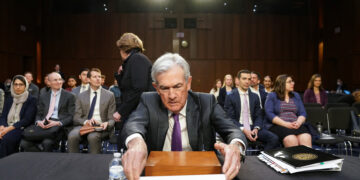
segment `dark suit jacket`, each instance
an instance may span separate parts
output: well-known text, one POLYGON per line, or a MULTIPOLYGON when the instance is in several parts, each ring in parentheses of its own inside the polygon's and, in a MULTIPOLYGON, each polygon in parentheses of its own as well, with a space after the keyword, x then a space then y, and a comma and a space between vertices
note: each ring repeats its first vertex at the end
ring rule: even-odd
POLYGON ((127 118, 133 110, 135 110, 139 102, 140 97, 143 92, 149 91, 153 91, 155 90, 152 85, 151 72, 152 65, 150 60, 146 56, 141 53, 136 51, 137 50, 132 50, 130 55, 127 59, 123 64, 123 70, 120 75, 116 73, 115 76, 122 94, 121 99, 121 103, 116 111, 120 114, 122 119, 127 119, 127 118))
POLYGON ((264 87, 259 85, 259 91, 261 100, 262 106, 264 109, 266 99, 268 94, 267 92, 266 92, 264 87))
MULTIPOLYGON (((307 89, 304 93, 304 103, 317 103, 315 94, 313 89, 307 89)), ((324 106, 326 105, 328 101, 326 92, 323 90, 321 90, 320 93, 320 97, 321 105, 324 106)))
MULTIPOLYGON (((58 117, 59 121, 64 125, 62 126, 67 126, 72 124, 73 117, 75 110, 75 95, 63 89, 61 91, 58 107, 58 117)), ((49 109, 51 98, 51 92, 52 94, 51 88, 50 90, 40 96, 38 103, 38 110, 36 116, 36 120, 41 120, 45 119, 49 109)))
MULTIPOLYGON (((25 128, 34 122, 35 117, 37 109, 36 104, 37 101, 35 97, 34 97, 29 94, 28 98, 24 103, 21 109, 20 114, 20 121, 16 122, 13 126, 17 129, 23 129, 25 128)), ((10 110, 13 102, 13 98, 10 96, 5 99, 4 108, 3 107, 3 112, 0 118, 0 125, 7 126, 8 126, 7 121, 7 117, 10 110)))
MULTIPOLYGON (((187 101, 186 116, 186 120, 189 139, 190 144, 193 151, 199 151, 203 149, 208 150, 214 150, 215 136, 215 131, 220 134, 223 139, 228 143, 235 138, 241 139, 244 143, 248 143, 243 133, 236 126, 217 103, 213 95, 202 93, 196 93, 189 91, 187 101)), ((132 134, 137 133, 141 134, 145 140, 149 151, 162 151, 165 139, 169 126, 168 111, 163 104, 159 95, 155 92, 148 92, 142 94, 138 107, 130 116, 121 134, 121 138, 120 142, 124 142, 127 137, 132 134)))
MULTIPOLYGON (((219 93, 219 97, 218 95, 217 100, 220 106, 224 108, 225 101, 227 96, 226 89, 226 87, 222 87, 221 89, 220 87, 219 93)), ((235 87, 232 87, 232 89, 235 89, 235 87)))
MULTIPOLYGON (((236 88, 234 89, 233 89, 232 93, 228 95, 225 101, 225 105, 224 108, 228 115, 238 127, 242 127, 244 125, 239 123, 241 108, 241 104, 240 99, 239 92, 237 88, 236 88)), ((259 126, 257 127, 263 128, 263 114, 262 110, 260 106, 259 98, 257 94, 253 93, 249 90, 248 89, 250 109, 251 118, 253 122, 254 127, 259 126)))

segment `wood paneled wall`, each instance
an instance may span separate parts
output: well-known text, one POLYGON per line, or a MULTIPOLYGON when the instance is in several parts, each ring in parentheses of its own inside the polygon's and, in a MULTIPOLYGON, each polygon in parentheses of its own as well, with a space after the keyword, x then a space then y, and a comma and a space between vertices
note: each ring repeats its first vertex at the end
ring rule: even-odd
POLYGON ((358 72, 360 53, 360 37, 357 33, 360 29, 360 2, 354 0, 344 1, 323 1, 324 9, 324 29, 318 29, 318 9, 317 2, 309 1, 309 14, 300 16, 290 15, 262 14, 182 14, 136 13, 121 14, 117 13, 75 14, 61 14, 55 15, 48 12, 45 7, 39 18, 39 7, 41 0, 25 1, 16 1, 7 0, 1 1, 0 12, 0 81, 26 70, 37 71, 35 61, 37 40, 42 40, 42 71, 43 75, 53 70, 54 64, 60 64, 65 75, 77 75, 81 67, 99 67, 107 77, 107 85, 112 84, 113 74, 121 63, 118 50, 115 45, 116 40, 125 32, 132 32, 136 34, 143 40, 146 50, 145 54, 153 61, 165 52, 173 52, 173 40, 176 40, 176 32, 183 32, 185 37, 181 39, 189 42, 189 47, 185 48, 180 47, 179 53, 189 61, 193 78, 192 88, 196 91, 208 92, 216 78, 221 78, 228 73, 235 75, 238 70, 243 69, 255 70, 264 75, 276 76, 283 73, 294 75, 296 82, 296 90, 302 91, 306 88, 307 82, 311 75, 318 72, 317 47, 320 40, 324 40, 324 60, 322 66, 323 81, 326 89, 331 89, 337 77, 342 77, 350 88, 360 87, 358 72), (174 17, 178 19, 178 27, 174 29, 160 28, 158 20, 165 17, 174 17), (203 20, 197 29, 183 29, 182 24, 183 18, 189 17, 203 20), (335 26, 341 26, 341 34, 333 33, 335 26), (23 32, 19 29, 22 24, 27 27, 27 31, 23 32))
MULTIPOLYGON (((187 59, 191 65, 191 71, 194 79, 192 85, 194 90, 208 92, 216 78, 221 78, 228 73, 235 75, 240 69, 248 69, 257 71, 264 75, 269 74, 273 76, 283 73, 288 73, 294 75, 298 83, 299 90, 303 90, 308 79, 313 72, 316 55, 316 43, 315 39, 316 23, 314 17, 304 16, 262 15, 216 14, 205 14, 211 24, 211 28, 186 29, 179 27, 175 29, 152 28, 153 19, 162 15, 154 14, 138 13, 140 14, 100 14, 61 16, 51 16, 46 18, 43 48, 44 70, 51 69, 56 63, 60 63, 65 73, 76 75, 81 67, 100 67, 106 75, 111 77, 120 64, 119 55, 115 43, 123 32, 134 32, 143 40, 146 50, 145 54, 153 61, 165 52, 173 52, 173 39, 177 39, 176 32, 184 32, 184 40, 189 41, 189 47, 180 49, 179 53, 187 59)), ((204 14, 191 14, 190 17, 203 17, 204 14)), ((183 21, 179 17, 178 22, 183 21)))

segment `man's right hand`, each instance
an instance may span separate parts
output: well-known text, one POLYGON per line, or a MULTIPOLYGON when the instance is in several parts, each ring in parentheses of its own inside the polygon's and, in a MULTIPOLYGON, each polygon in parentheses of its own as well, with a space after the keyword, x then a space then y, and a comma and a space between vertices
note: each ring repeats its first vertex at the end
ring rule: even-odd
POLYGON ((252 135, 252 131, 248 130, 244 128, 243 131, 243 132, 247 138, 249 140, 254 142, 255 141, 257 140, 253 138, 252 135))
POLYGON ((145 166, 148 153, 147 152, 147 147, 145 141, 140 137, 139 137, 132 140, 128 143, 128 149, 124 155, 122 159, 122 162, 124 167, 124 171, 126 176, 128 180, 138 180, 145 166))

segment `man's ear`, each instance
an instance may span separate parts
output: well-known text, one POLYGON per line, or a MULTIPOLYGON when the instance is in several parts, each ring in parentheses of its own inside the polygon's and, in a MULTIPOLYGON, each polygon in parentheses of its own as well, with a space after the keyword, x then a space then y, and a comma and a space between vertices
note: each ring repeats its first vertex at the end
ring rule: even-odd
POLYGON ((160 94, 158 90, 157 84, 154 82, 152 82, 153 87, 155 88, 158 94, 160 94))
POLYGON ((187 87, 188 92, 191 88, 192 76, 189 76, 188 78, 187 87))

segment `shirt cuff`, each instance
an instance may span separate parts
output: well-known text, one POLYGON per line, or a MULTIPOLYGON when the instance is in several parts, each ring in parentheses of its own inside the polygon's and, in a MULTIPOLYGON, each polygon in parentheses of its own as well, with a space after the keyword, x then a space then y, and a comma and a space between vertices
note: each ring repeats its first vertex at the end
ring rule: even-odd
POLYGON ((258 126, 253 127, 259 130, 262 129, 258 126))
POLYGON ((135 134, 132 134, 126 138, 125 143, 125 144, 128 149, 128 143, 132 140, 138 137, 142 138, 141 134, 137 133, 133 133, 135 134))
POLYGON ((243 146, 244 150, 245 153, 246 151, 246 147, 245 143, 240 139, 236 138, 234 139, 229 143, 232 144, 233 144, 237 142, 241 144, 243 146))

